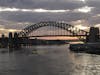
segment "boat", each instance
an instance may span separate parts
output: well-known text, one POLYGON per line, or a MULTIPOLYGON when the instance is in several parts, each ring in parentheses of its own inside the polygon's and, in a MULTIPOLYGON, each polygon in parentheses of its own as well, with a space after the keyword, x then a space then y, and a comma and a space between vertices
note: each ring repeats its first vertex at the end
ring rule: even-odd
POLYGON ((100 54, 100 43, 84 43, 82 44, 70 44, 69 49, 74 52, 83 53, 89 53, 96 54, 100 54))

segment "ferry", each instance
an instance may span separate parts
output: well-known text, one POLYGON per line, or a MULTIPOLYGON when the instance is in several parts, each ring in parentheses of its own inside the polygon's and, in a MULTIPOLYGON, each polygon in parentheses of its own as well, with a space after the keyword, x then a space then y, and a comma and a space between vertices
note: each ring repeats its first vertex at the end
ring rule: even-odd
POLYGON ((82 53, 80 52, 91 53, 100 54, 100 43, 87 43, 79 44, 81 43, 77 44, 70 44, 69 49, 72 51, 82 53))

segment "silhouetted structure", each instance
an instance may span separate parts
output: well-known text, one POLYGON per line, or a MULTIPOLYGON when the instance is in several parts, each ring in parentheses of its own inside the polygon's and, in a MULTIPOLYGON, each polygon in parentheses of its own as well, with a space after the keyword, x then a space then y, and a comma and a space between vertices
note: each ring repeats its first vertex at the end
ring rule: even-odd
MULTIPOLYGON (((18 33, 19 37, 29 37, 30 38, 30 37, 41 37, 40 35, 38 36, 31 35, 31 36, 28 35, 32 32, 42 27, 49 26, 53 27, 54 29, 56 29, 56 27, 64 30, 67 31, 64 35, 62 31, 62 34, 60 36, 75 36, 79 38, 79 40, 85 40, 83 38, 85 38, 87 33, 89 33, 86 31, 85 30, 82 30, 74 26, 66 23, 62 23, 63 22, 47 21, 47 22, 40 22, 35 24, 36 24, 30 25, 21 30, 21 32, 18 33), (71 33, 69 34, 69 33, 71 33), (63 34, 63 35, 62 35, 63 34), (82 37, 81 37, 82 36, 82 37)), ((45 37, 45 36, 48 37, 48 36, 59 36, 59 34, 61 31, 58 31, 59 32, 58 35, 56 33, 52 35, 51 33, 50 35, 42 35, 42 37, 45 37)), ((41 32, 40 32, 41 33, 41 32)))
POLYGON ((9 45, 8 44, 7 42, 8 42, 4 34, 2 34, 1 38, 1 42, 0 46, 3 48, 5 48, 9 45))
POLYGON ((13 51, 13 36, 11 31, 9 34, 8 41, 8 43, 9 51, 13 51))
POLYGON ((20 42, 19 44, 20 41, 17 33, 15 31, 13 41, 13 46, 15 49, 19 49, 20 47, 20 42))
POLYGON ((86 41, 89 42, 93 43, 94 42, 99 42, 99 28, 94 27, 90 27, 89 35, 86 37, 86 41))

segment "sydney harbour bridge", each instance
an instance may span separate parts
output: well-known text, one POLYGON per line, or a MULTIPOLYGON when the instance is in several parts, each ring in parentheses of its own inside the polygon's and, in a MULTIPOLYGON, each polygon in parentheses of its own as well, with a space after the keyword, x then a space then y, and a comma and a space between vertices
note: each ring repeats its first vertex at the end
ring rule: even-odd
MULTIPOLYGON (((42 27, 50 26, 53 27, 55 29, 55 27, 61 28, 60 29, 65 30, 66 32, 65 34, 61 33, 61 31, 58 33, 58 35, 57 34, 50 34, 50 35, 40 35, 40 37, 44 37, 44 36, 84 36, 87 35, 88 33, 87 31, 82 30, 75 27, 74 26, 66 23, 61 23, 61 22, 53 22, 53 21, 49 21, 49 22, 41 22, 28 26, 26 28, 22 29, 22 31, 18 33, 18 35, 19 37, 37 37, 37 36, 34 36, 34 34, 33 35, 29 36, 30 33, 31 33, 31 32, 36 30, 42 27), (69 34, 67 34, 68 32, 69 34), (61 33, 61 34, 60 33, 61 33)), ((38 36, 39 37, 39 35, 38 36)))
MULTIPOLYGON (((4 37, 4 35, 2 35, 1 39, 0 37, 1 45, 5 45, 5 41, 7 46, 10 45, 11 47, 14 43, 16 47, 22 44, 31 44, 29 43, 33 44, 34 41, 31 39, 29 38, 36 37, 50 37, 65 36, 76 37, 81 41, 86 42, 90 42, 88 41, 93 42, 97 42, 99 39, 99 29, 94 27, 91 27, 89 32, 88 32, 84 30, 82 30, 72 25, 65 23, 61 22, 48 21, 44 22, 40 22, 32 25, 29 25, 23 29, 19 32, 15 32, 14 34, 10 32, 8 37, 4 37), (37 30, 44 27, 52 27, 53 29, 54 30, 58 32, 54 33, 40 35, 43 33, 41 31, 37 33, 39 33, 39 35, 34 34, 35 30, 36 31, 39 31, 37 30)), ((49 30, 44 30, 44 32, 46 32, 49 30)))

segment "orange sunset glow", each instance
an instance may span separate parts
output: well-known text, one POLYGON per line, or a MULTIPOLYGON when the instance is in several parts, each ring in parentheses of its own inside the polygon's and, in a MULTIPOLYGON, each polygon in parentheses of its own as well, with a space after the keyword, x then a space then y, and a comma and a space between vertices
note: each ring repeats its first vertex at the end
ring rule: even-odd
POLYGON ((59 37, 37 37, 37 39, 41 39, 50 40, 78 40, 78 38, 76 37, 71 37, 61 36, 59 37))

